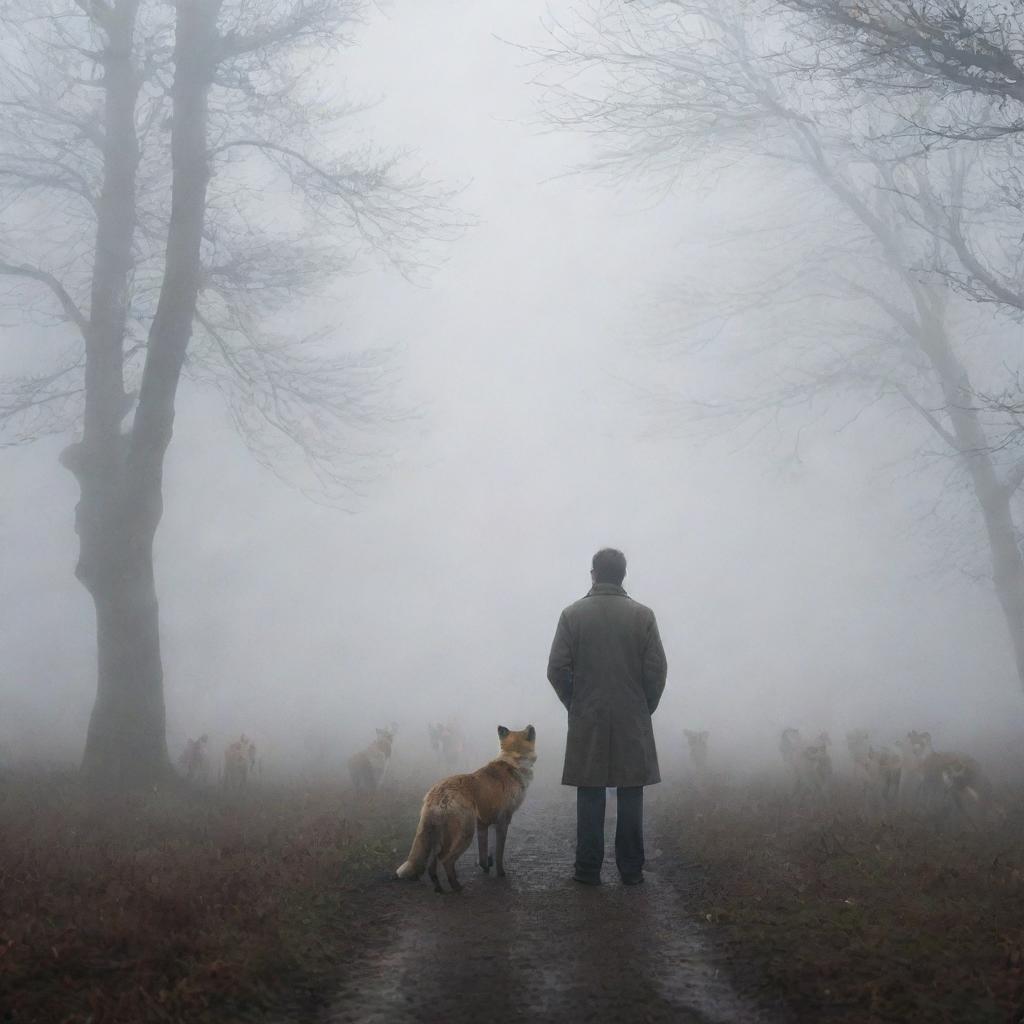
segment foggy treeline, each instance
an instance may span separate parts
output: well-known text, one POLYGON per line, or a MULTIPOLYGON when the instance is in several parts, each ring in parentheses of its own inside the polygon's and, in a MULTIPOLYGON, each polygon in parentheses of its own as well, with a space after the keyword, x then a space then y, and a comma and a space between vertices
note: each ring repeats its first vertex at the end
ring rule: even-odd
POLYGON ((95 602, 99 687, 85 746, 84 771, 101 781, 153 781, 167 770, 162 663, 152 549, 163 506, 162 477, 182 371, 224 393, 246 445, 267 462, 293 447, 327 492, 346 485, 345 460, 354 447, 345 438, 366 418, 380 366, 374 354, 328 355, 313 331, 301 334, 275 318, 347 268, 361 247, 378 249, 401 269, 416 258, 407 250, 446 228, 443 201, 415 179, 403 180, 391 160, 324 144, 350 110, 341 100, 317 95, 316 68, 346 44, 368 5, 358 2, 182 3, 171 6, 119 0, 41 9, 34 3, 5 5, 5 183, 11 195, 4 275, 29 282, 45 294, 36 314, 77 328, 79 343, 48 373, 13 380, 3 412, 23 440, 81 424, 81 438, 62 450, 60 459, 81 487, 75 519, 80 548, 75 574, 95 602), (264 195, 289 190, 296 201, 267 215, 264 195), (53 223, 40 230, 46 203, 53 223))
POLYGON ((631 559, 626 588, 657 609, 671 670, 658 733, 681 756, 683 727, 710 727, 723 744, 772 754, 782 727, 1017 734, 1024 680, 1024 561, 1020 529, 1024 428, 1020 319, 1024 309, 1024 182, 1020 181, 1024 16, 1008 3, 686 2, 377 5, 356 0, 0 0, 0 416, 4 432, 0 743, 17 756, 78 757, 89 777, 114 783, 157 780, 187 736, 252 734, 272 764, 335 757, 385 723, 422 745, 428 722, 460 719, 464 733, 489 738, 496 721, 537 722, 542 763, 561 726, 542 671, 558 610, 585 590, 592 550, 613 543, 631 559))

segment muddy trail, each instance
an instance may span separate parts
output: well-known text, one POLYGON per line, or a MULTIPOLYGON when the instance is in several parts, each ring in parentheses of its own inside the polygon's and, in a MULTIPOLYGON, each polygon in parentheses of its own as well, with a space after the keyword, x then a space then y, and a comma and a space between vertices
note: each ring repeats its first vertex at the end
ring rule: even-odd
MULTIPOLYGON (((575 818, 570 792, 530 795, 509 830, 505 879, 483 874, 475 863, 475 842, 458 865, 463 893, 438 895, 425 879, 419 883, 378 881, 361 897, 357 914, 366 924, 366 943, 346 966, 346 981, 323 1020, 331 1022, 468 1022, 495 1015, 504 1020, 731 1022, 775 1021, 779 1016, 744 1001, 733 989, 686 907, 687 871, 661 852, 657 820, 649 821, 647 883, 636 887, 623 887, 607 853, 602 887, 585 887, 571 880, 575 818)), ((615 800, 610 799, 608 838, 614 830, 615 800)))

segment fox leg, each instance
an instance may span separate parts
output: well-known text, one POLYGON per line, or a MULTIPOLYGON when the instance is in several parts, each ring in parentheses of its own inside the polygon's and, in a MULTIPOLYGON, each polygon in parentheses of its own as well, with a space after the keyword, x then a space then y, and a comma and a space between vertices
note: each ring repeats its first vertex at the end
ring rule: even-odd
POLYGON ((487 874, 493 863, 493 858, 489 856, 488 849, 488 826, 477 820, 477 827, 478 851, 479 855, 478 862, 482 870, 487 874))
POLYGON ((431 855, 428 864, 428 874, 434 885, 435 892, 443 894, 444 891, 440 883, 437 869, 438 859, 438 852, 434 851, 431 855))
POLYGON ((472 841, 474 825, 474 817, 468 815, 458 820, 452 821, 446 831, 442 847, 439 854, 440 861, 444 868, 450 887, 453 892, 461 891, 462 887, 457 878, 456 871, 456 862, 466 850, 472 841))
MULTIPOLYGON (((457 878, 455 865, 458 858, 468 845, 471 840, 471 834, 465 843, 460 843, 457 838, 446 843, 444 847, 440 852, 440 860, 445 872, 451 892, 460 892, 462 887, 457 878)), ((437 891, 443 891, 438 884, 437 891)))
POLYGON ((456 891, 460 888, 454 870, 454 863, 449 863, 453 847, 455 845, 451 823, 447 823, 442 831, 439 846, 432 855, 429 866, 429 873, 434 885, 435 892, 443 894, 444 890, 439 880, 437 867, 439 860, 444 868, 452 891, 456 891))
MULTIPOLYGON (((458 892, 462 890, 462 886, 456 877, 455 862, 456 858, 449 857, 442 861, 449 884, 452 892, 458 892)), ((437 891, 442 891, 439 886, 437 891)))
POLYGON ((500 816, 495 823, 496 839, 496 873, 497 877, 505 877, 504 864, 504 851, 507 832, 509 824, 509 818, 506 816, 500 816))

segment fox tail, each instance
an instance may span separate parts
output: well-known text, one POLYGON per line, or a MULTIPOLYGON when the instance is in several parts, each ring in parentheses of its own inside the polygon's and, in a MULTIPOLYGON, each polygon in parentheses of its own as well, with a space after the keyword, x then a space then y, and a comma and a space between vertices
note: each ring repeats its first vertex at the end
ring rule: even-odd
POLYGON ((437 824, 432 821, 431 809, 424 805, 421 813, 416 833, 406 861, 396 869, 396 876, 401 879, 417 879, 422 875, 431 852, 436 844, 437 832, 437 824))

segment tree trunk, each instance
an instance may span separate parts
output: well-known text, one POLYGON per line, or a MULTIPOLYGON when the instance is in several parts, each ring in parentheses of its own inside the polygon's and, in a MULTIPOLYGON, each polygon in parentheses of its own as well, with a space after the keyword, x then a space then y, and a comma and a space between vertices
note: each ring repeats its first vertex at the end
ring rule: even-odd
POLYGON ((157 783, 169 775, 169 763, 166 743, 163 674, 160 652, 158 607, 154 585, 151 557, 122 559, 123 570, 109 585, 93 593, 97 621, 98 691, 89 726, 83 769, 92 781, 116 789, 129 784, 147 786, 157 783))
POLYGON ((82 441, 64 450, 60 460, 76 476, 82 494, 75 514, 80 550, 75 574, 93 597, 97 620, 98 681, 82 764, 83 772, 90 781, 108 787, 152 784, 169 773, 156 605, 150 549, 130 544, 130 512, 126 503, 127 440, 120 427, 132 404, 124 392, 123 365, 129 279, 132 272, 139 151, 135 118, 142 77, 132 61, 139 0, 118 0, 93 14, 104 35, 103 185, 97 204, 97 229, 89 317, 86 333, 86 400, 82 441))
POLYGON ((115 441, 118 454, 104 483, 95 521, 91 505, 80 509, 87 531, 82 534, 83 579, 93 595, 97 614, 100 688, 90 724, 84 767, 90 776, 111 785, 152 784, 169 772, 157 601, 154 581, 153 542, 163 511, 162 476, 165 453, 172 437, 176 393, 193 323, 201 275, 201 246, 209 174, 206 138, 209 89, 217 56, 216 23, 221 0, 179 0, 177 7, 173 94, 171 211, 161 292, 150 332, 139 400, 131 433, 115 441))
POLYGON ((1016 538, 1016 530, 1013 523, 1008 499, 1002 499, 984 511, 993 560, 993 575, 996 592, 1001 605, 1013 645, 1019 681, 1024 689, 1024 564, 1016 538))
MULTIPOLYGON (((881 245, 884 258, 902 280, 917 311, 916 321, 906 322, 901 318, 896 321, 929 360, 942 391, 952 436, 944 435, 964 464, 981 511, 993 566, 993 581, 1013 646, 1019 683, 1024 689, 1024 564, 1011 507, 1012 491, 1001 481, 992 455, 990 441, 974 407, 975 395, 967 372, 957 355, 947 332, 942 300, 933 287, 923 283, 907 268, 914 264, 903 250, 899 236, 851 187, 832 173, 814 133, 804 127, 797 128, 810 164, 826 186, 850 209, 881 245)), ((937 237, 941 226, 936 224, 937 237)))
MULTIPOLYGON (((1004 615, 1014 652, 1019 682, 1024 689, 1024 557, 1021 552, 1011 506, 1012 489, 1001 481, 991 454, 991 444, 974 407, 975 397, 967 372, 955 353, 941 319, 929 310, 922 317, 921 347, 928 357, 940 380, 947 412, 960 457, 966 467, 983 519, 992 563, 994 587, 1004 615)), ((922 303, 918 309, 928 309, 922 303)))

